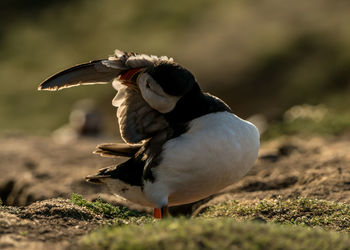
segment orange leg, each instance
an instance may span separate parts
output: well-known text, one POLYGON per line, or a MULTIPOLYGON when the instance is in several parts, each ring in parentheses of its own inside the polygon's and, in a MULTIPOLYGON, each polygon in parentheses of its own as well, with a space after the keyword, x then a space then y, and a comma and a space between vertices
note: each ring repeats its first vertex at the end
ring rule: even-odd
POLYGON ((163 218, 162 217, 161 210, 160 208, 154 208, 154 215, 153 213, 154 217, 154 218, 159 219, 163 218))
POLYGON ((163 218, 167 218, 169 214, 168 207, 169 206, 165 206, 161 208, 162 219, 163 218))
POLYGON ((167 218, 169 214, 168 210, 168 206, 165 206, 161 208, 154 208, 154 218, 158 219, 167 218))

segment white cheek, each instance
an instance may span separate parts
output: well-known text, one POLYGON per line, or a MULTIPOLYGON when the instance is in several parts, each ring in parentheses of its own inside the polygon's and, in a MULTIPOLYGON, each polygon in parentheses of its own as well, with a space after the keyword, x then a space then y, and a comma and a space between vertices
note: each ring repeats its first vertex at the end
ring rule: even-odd
POLYGON ((154 109, 160 112, 161 113, 167 113, 174 109, 175 106, 180 97, 172 96, 163 93, 163 96, 157 94, 152 91, 151 89, 146 87, 146 83, 145 79, 141 76, 138 83, 139 83, 139 87, 141 91, 142 96, 149 105, 154 109))
POLYGON ((162 113, 166 113, 171 111, 172 110, 173 110, 176 105, 178 98, 168 97, 168 98, 160 96, 151 91, 146 91, 144 96, 142 92, 142 94, 144 98, 149 105, 153 108, 162 113))

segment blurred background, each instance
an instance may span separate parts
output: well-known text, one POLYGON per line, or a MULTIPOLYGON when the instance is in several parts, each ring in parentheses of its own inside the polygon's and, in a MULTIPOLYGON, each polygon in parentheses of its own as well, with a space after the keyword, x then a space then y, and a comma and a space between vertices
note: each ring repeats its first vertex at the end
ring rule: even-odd
POLYGON ((92 98, 96 104, 96 108, 101 115, 103 134, 112 135, 117 134, 115 111, 110 103, 115 93, 110 85, 87 86, 55 92, 38 92, 37 87, 41 81, 56 72, 79 63, 107 57, 116 49, 159 55, 168 55, 193 72, 204 90, 218 96, 228 103, 234 112, 243 117, 253 119, 265 132, 262 138, 267 139, 283 134, 290 134, 302 132, 334 134, 344 134, 350 129, 350 69, 350 2, 346 0, 313 0, 297 2, 290 0, 281 1, 277 0, 215 1, 206 0, 190 1, 135 0, 131 1, 109 0, 92 1, 82 0, 2 0, 0 10, 0 134, 12 131, 34 135, 47 135, 68 122, 70 112, 79 99, 92 98))

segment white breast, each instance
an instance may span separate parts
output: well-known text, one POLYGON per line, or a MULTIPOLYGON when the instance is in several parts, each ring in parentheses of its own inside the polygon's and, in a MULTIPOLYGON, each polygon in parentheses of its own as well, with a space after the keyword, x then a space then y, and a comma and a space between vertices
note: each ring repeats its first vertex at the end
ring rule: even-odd
POLYGON ((190 129, 184 134, 167 142, 163 147, 162 159, 161 164, 154 169, 154 174, 156 178, 156 183, 146 182, 144 188, 144 192, 149 199, 156 204, 168 203, 170 205, 182 204, 192 202, 201 199, 217 192, 238 180, 246 174, 253 165, 257 158, 259 146, 259 134, 257 128, 252 124, 239 118, 231 113, 225 112, 219 112, 210 114, 197 118, 190 123, 190 129))

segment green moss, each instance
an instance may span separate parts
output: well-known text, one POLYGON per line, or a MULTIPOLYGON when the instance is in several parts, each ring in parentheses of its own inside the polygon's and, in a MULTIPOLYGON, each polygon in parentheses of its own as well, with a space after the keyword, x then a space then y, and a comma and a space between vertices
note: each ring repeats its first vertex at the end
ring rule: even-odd
POLYGON ((231 217, 240 220, 245 220, 260 217, 266 220, 266 221, 279 223, 301 225, 313 227, 322 227, 323 229, 327 229, 350 232, 350 205, 346 204, 320 200, 315 199, 299 198, 300 199, 286 200, 277 199, 273 200, 265 200, 254 202, 244 202, 232 201, 226 202, 209 207, 209 208, 199 216, 206 218, 231 217))
POLYGON ((272 199, 253 202, 230 201, 210 206, 195 219, 174 218, 158 221, 151 220, 137 225, 124 225, 118 224, 111 226, 106 226, 82 238, 79 246, 84 249, 208 249, 350 249, 350 239, 348 235, 342 232, 325 231, 324 229, 338 230, 346 232, 350 231, 350 205, 314 199, 300 198, 291 200, 272 199), (268 223, 258 223, 250 220, 258 217, 268 223))
POLYGON ((28 235, 28 231, 21 231, 20 230, 19 235, 23 236, 27 236, 28 235))
POLYGON ((71 200, 73 204, 80 206, 85 207, 97 214, 101 215, 106 218, 111 219, 127 219, 127 220, 136 222, 139 219, 146 219, 151 217, 146 214, 147 213, 137 212, 139 211, 134 211, 122 206, 114 206, 108 203, 103 202, 101 199, 97 199, 95 202, 91 202, 87 201, 80 195, 76 194, 72 194, 71 200))
POLYGON ((348 236, 344 234, 332 232, 326 232, 320 229, 313 229, 301 227, 270 224, 247 223, 243 224, 227 218, 220 218, 218 219, 174 219, 162 221, 158 223, 141 226, 106 227, 91 234, 83 238, 81 245, 83 249, 319 249, 348 249, 350 246, 350 240, 348 236))

